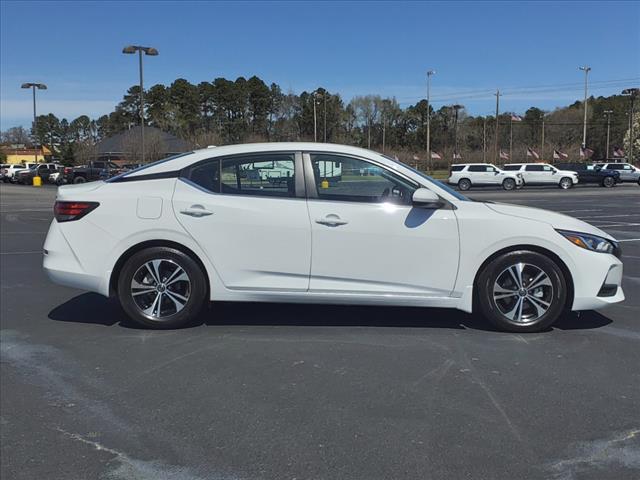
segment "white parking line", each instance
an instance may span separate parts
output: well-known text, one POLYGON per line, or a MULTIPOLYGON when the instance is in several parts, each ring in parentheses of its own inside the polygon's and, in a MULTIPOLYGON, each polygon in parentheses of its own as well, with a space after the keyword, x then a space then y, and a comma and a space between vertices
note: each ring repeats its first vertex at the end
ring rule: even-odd
POLYGON ((579 209, 575 210, 558 210, 558 212, 565 213, 585 212, 597 212, 604 211, 601 209, 579 209))
POLYGON ((640 223, 625 223, 605 224, 600 224, 600 225, 593 222, 588 222, 590 223, 594 226, 601 228, 623 227, 634 226, 640 226, 640 223))
POLYGON ((590 216, 581 216, 578 218, 585 219, 606 218, 621 217, 640 216, 640 212, 635 214, 628 214, 610 215, 590 216))
POLYGON ((618 242, 625 242, 636 241, 640 241, 640 238, 636 238, 632 239, 628 239, 618 240, 618 242))

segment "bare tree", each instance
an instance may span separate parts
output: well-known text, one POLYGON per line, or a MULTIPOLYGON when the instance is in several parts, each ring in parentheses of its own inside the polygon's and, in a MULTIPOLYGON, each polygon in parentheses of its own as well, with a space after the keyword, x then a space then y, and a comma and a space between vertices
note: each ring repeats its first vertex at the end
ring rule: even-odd
MULTIPOLYGON (((145 162, 152 162, 164 158, 167 154, 167 147, 161 133, 158 130, 150 129, 145 130, 145 162)), ((122 145, 122 151, 126 160, 132 163, 142 163, 141 131, 138 129, 128 131, 123 135, 122 145)))

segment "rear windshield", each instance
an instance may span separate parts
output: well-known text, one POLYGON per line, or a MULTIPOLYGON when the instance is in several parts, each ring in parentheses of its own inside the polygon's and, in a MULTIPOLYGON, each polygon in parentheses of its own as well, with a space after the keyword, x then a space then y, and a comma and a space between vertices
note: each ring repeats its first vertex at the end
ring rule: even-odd
POLYGON ((502 169, 506 171, 515 171, 520 170, 521 166, 519 165, 505 165, 502 169))

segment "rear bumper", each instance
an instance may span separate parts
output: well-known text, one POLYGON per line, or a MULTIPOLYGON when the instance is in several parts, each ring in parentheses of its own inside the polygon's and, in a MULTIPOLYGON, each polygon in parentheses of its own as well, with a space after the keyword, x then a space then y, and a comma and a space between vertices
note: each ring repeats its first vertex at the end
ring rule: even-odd
POLYGON ((50 227, 44 246, 43 268, 46 274, 51 281, 57 284, 69 287, 90 291, 108 296, 108 284, 103 277, 87 272, 83 267, 61 231, 57 221, 53 220, 50 227))

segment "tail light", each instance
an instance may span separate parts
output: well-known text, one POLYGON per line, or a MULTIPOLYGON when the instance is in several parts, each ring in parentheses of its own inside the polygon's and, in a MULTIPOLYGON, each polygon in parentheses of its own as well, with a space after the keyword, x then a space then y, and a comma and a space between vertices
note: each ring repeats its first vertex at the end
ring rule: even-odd
POLYGON ((54 216, 58 222, 64 222, 77 220, 85 216, 99 206, 99 202, 85 202, 63 201, 56 201, 54 207, 54 216))
POLYGON ((70 174, 71 173, 73 169, 70 167, 66 167, 65 166, 64 171, 65 176, 66 174, 70 174))

